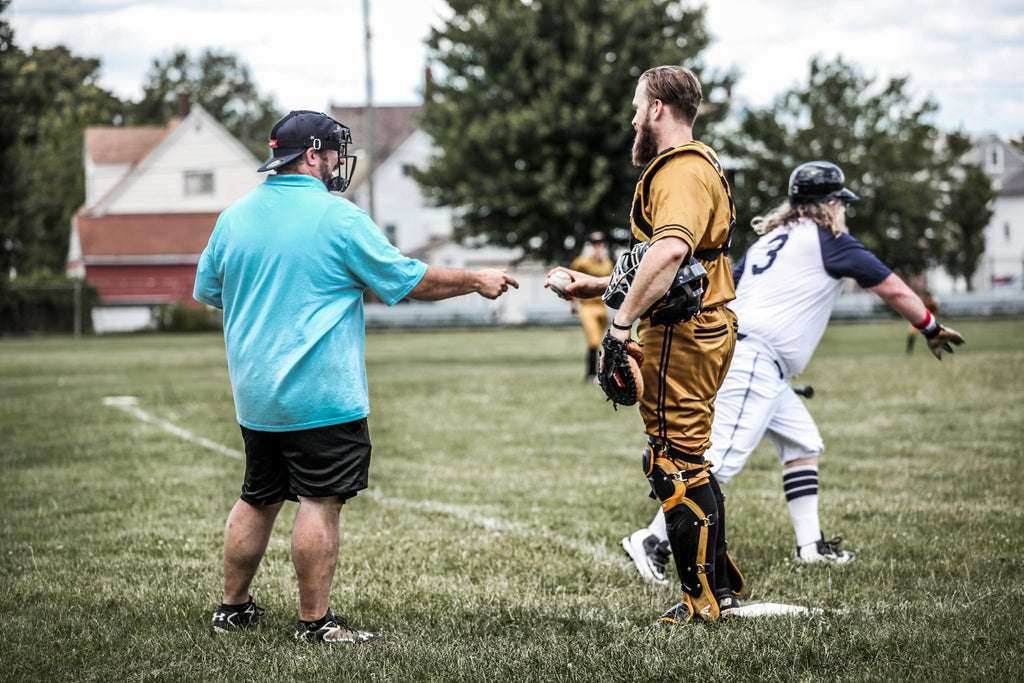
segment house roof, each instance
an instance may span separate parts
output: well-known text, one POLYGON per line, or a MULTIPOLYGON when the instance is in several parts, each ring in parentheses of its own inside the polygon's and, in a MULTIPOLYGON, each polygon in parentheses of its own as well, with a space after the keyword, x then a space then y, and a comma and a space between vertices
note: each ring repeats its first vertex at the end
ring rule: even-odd
MULTIPOLYGON (((376 153, 373 157, 372 170, 376 170, 385 160, 393 154, 418 127, 417 117, 423 105, 409 105, 407 106, 375 106, 373 110, 375 147, 376 153)), ((360 161, 365 164, 369 149, 366 106, 345 106, 331 105, 331 116, 346 126, 350 128, 353 140, 351 152, 362 151, 360 161)), ((368 176, 366 167, 357 165, 350 192, 359 186, 368 176)))
POLYGON ((174 119, 167 126, 155 127, 88 127, 85 132, 85 145, 87 153, 95 163, 135 163, 143 159, 167 137, 182 120, 174 119))
POLYGON ((1005 195, 1024 195, 1024 170, 1018 169, 1003 178, 1002 186, 1000 190, 1000 194, 1005 195))
POLYGON ((974 138, 972 148, 964 156, 964 160, 969 163, 978 164, 990 177, 999 194, 1003 196, 1024 194, 1024 153, 1018 148, 1004 140, 994 133, 986 133, 974 138), (989 158, 994 147, 998 147, 1001 151, 1000 159, 998 165, 994 165, 989 158))
POLYGON ((167 257, 198 256, 205 247, 218 218, 219 213, 143 214, 108 214, 101 216, 93 216, 87 211, 82 211, 76 217, 82 252, 87 263, 99 260, 137 261, 150 261, 167 257))
POLYGON ((451 236, 436 236, 431 238, 425 243, 409 251, 407 255, 412 258, 427 261, 431 260, 434 251, 439 248, 445 246, 454 242, 451 236))

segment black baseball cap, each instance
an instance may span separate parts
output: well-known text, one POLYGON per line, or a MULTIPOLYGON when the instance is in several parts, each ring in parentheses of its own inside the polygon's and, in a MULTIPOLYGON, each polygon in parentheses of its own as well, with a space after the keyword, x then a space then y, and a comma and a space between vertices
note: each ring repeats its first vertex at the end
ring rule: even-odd
POLYGON ((274 125, 270 133, 269 146, 272 151, 272 158, 259 167, 258 172, 265 172, 281 166, 303 154, 307 148, 322 149, 332 149, 342 153, 342 145, 352 141, 349 129, 324 113, 307 110, 293 110, 274 125))

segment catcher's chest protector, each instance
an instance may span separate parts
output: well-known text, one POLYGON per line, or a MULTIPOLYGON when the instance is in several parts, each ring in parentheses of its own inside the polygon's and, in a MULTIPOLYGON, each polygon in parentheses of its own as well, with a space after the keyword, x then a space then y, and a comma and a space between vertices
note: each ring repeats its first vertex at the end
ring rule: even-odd
POLYGON ((651 216, 647 213, 648 200, 651 184, 656 173, 670 160, 679 154, 696 153, 708 161, 718 174, 729 202, 730 222, 728 237, 725 243, 718 247, 701 251, 694 254, 697 259, 708 261, 714 260, 722 253, 728 250, 735 228, 735 210, 729 186, 720 162, 710 149, 695 141, 691 141, 682 145, 666 150, 651 160, 643 170, 638 181, 631 213, 631 226, 634 230, 633 243, 637 241, 636 232, 638 231, 650 240, 654 229, 651 216))

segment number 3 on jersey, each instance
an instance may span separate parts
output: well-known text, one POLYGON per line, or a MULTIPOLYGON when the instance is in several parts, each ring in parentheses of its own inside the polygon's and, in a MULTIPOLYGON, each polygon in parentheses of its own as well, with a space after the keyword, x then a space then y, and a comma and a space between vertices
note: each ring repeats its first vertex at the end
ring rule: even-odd
POLYGON ((780 234, 768 243, 774 246, 766 252, 767 262, 763 265, 752 264, 751 271, 754 276, 762 273, 769 269, 775 261, 778 253, 789 239, 789 234, 780 234))

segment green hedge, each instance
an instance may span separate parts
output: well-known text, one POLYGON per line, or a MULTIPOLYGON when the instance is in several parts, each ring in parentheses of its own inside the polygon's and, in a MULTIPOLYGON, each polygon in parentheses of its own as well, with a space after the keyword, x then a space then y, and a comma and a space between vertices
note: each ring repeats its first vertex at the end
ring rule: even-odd
POLYGON ((156 325, 157 330, 163 332, 190 332, 217 331, 222 330, 222 316, 221 311, 211 308, 188 305, 183 302, 178 302, 172 305, 161 306, 155 311, 156 325))
POLYGON ((4 282, 0 280, 0 335, 51 334, 76 334, 76 297, 78 302, 80 333, 92 332, 92 308, 98 304, 99 296, 95 286, 85 281, 54 277, 22 279, 4 282))

